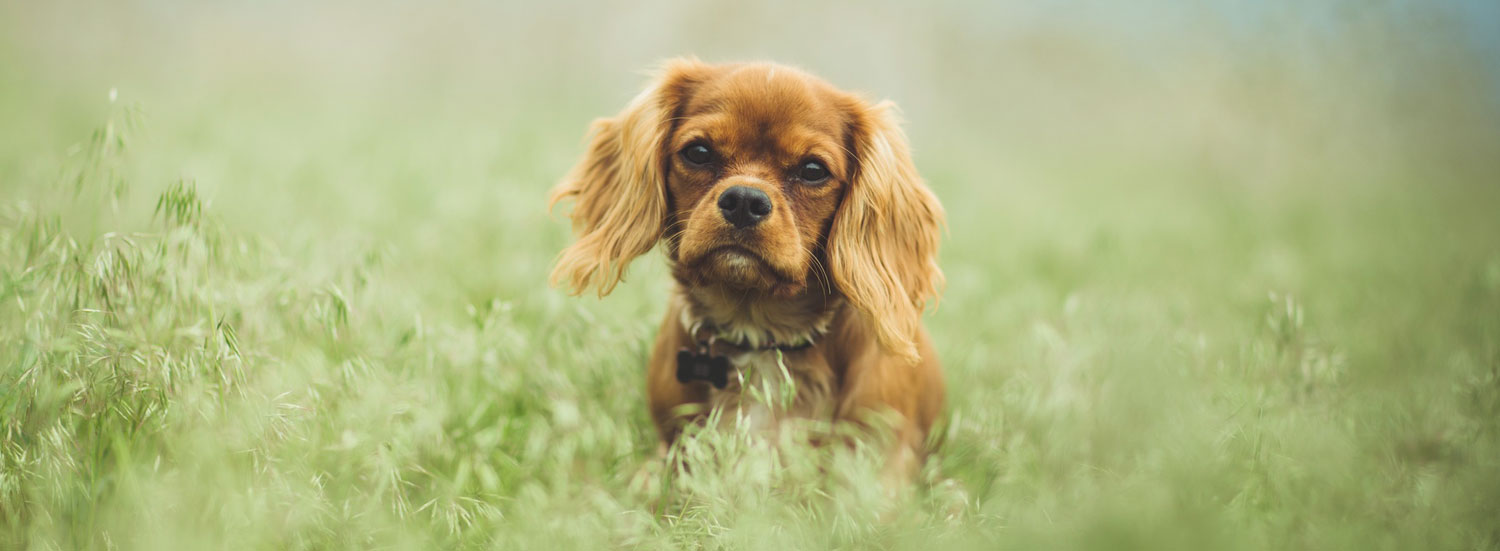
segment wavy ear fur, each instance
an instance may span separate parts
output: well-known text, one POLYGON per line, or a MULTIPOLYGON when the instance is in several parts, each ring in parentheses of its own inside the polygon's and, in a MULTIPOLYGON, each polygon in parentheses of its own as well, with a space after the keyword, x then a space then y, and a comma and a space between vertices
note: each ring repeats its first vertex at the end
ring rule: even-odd
POLYGON ((856 171, 835 216, 828 239, 827 250, 832 276, 839 290, 863 316, 883 348, 914 363, 919 357, 915 341, 926 302, 939 294, 945 280, 936 262, 944 214, 940 203, 922 181, 911 160, 906 139, 896 118, 894 105, 886 101, 872 107, 855 99, 851 123, 856 171))
POLYGON ((576 295, 596 286, 600 297, 608 294, 622 278, 631 259, 649 251, 661 237, 667 209, 663 146, 671 127, 670 119, 704 66, 694 59, 677 59, 666 63, 652 84, 615 117, 596 120, 591 126, 588 150, 579 162, 551 192, 549 208, 568 197, 577 200, 570 216, 577 240, 559 255, 551 275, 551 284, 566 286, 576 295))

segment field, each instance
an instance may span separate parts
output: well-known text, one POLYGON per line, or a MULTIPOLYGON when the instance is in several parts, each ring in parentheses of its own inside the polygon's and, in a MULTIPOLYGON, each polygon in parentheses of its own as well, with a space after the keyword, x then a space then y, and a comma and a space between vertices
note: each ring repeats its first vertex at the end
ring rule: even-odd
POLYGON ((0 549, 682 548, 687 549, 1500 549, 1500 42, 1482 4, 1349 3, 1271 9, 1218 1, 1182 9, 1154 3, 1131 15, 1103 3, 1070 10, 947 3, 705 6, 449 5, 437 10, 382 3, 172 5, 166 3, 0 3, 0 549), (903 106, 918 166, 948 210, 941 261, 949 286, 926 320, 943 358, 950 396, 940 444, 910 494, 892 502, 877 489, 873 457, 861 449, 796 449, 778 453, 734 430, 702 434, 680 451, 701 468, 674 474, 662 466, 643 400, 643 364, 669 288, 659 251, 639 259, 611 297, 571 297, 546 285, 551 262, 570 237, 560 213, 546 213, 546 192, 580 154, 587 121, 623 107, 655 60, 690 52, 710 60, 775 58, 903 106))

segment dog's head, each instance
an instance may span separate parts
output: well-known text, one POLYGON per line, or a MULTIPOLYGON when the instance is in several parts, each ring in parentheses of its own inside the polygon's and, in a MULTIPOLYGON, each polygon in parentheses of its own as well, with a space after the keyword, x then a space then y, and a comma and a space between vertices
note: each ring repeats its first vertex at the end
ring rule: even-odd
POLYGON ((935 261, 943 215, 940 204, 922 182, 909 157, 906 141, 889 103, 871 104, 796 69, 770 64, 710 65, 689 59, 668 62, 651 86, 616 116, 595 122, 587 154, 553 192, 552 203, 571 197, 578 202, 571 215, 578 240, 560 254, 552 279, 579 292, 596 286, 601 296, 613 290, 630 260, 665 240, 675 276, 686 285, 721 287, 771 297, 792 297, 815 287, 840 294, 863 314, 881 344, 893 353, 915 358, 913 339, 924 304, 941 288, 942 276, 935 261))

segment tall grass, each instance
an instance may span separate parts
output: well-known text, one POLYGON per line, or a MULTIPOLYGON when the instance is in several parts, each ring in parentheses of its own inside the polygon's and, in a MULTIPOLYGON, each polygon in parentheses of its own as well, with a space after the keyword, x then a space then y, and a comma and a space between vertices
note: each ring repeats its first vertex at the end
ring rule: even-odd
POLYGON ((1500 539, 1500 187, 1500 118, 1488 60, 1434 9, 1348 4, 1336 17, 1308 7, 1236 27, 1202 11, 1183 11, 1152 28, 1057 20, 1020 8, 944 3, 919 9, 883 4, 805 8, 810 21, 853 21, 845 27, 788 22, 807 42, 782 45, 735 25, 780 22, 776 5, 730 12, 647 5, 639 36, 542 8, 470 6, 380 14, 354 6, 187 8, 173 17, 141 7, 0 6, 0 114, 15 122, 0 136, 0 548, 662 548, 1495 549, 1500 539), (575 157, 587 119, 618 109, 651 58, 692 50, 710 57, 779 56, 846 84, 894 96, 906 108, 919 166, 948 208, 951 227, 941 259, 950 287, 929 319, 951 390, 940 445, 908 495, 892 500, 879 487, 877 454, 866 448, 774 446, 731 426, 695 435, 662 459, 643 403, 643 368, 668 282, 655 254, 636 262, 625 285, 604 301, 571 299, 545 286, 547 266, 568 237, 565 224, 544 214, 544 191, 575 157), (547 60, 513 54, 538 43, 557 47, 547 60))

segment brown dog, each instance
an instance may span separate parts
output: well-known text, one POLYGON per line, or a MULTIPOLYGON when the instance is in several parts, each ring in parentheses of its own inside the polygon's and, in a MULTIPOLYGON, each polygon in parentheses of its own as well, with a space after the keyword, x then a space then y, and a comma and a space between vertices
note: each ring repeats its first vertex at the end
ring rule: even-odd
POLYGON ((594 122, 588 152, 552 193, 552 204, 571 197, 578 203, 570 215, 578 240, 561 253, 552 275, 554 283, 608 295, 633 259, 663 242, 676 285, 647 370, 649 408, 664 441, 671 444, 686 422, 701 420, 708 408, 679 407, 692 404, 732 409, 737 418, 770 427, 788 415, 869 424, 876 418, 893 419, 896 441, 888 468, 909 475, 944 399, 941 369, 919 315, 944 282, 936 261, 943 210, 914 167, 890 104, 871 104, 800 71, 771 63, 709 65, 692 59, 667 62, 651 86, 615 117, 594 122), (790 379, 794 395, 781 409, 743 399, 747 388, 790 379))

